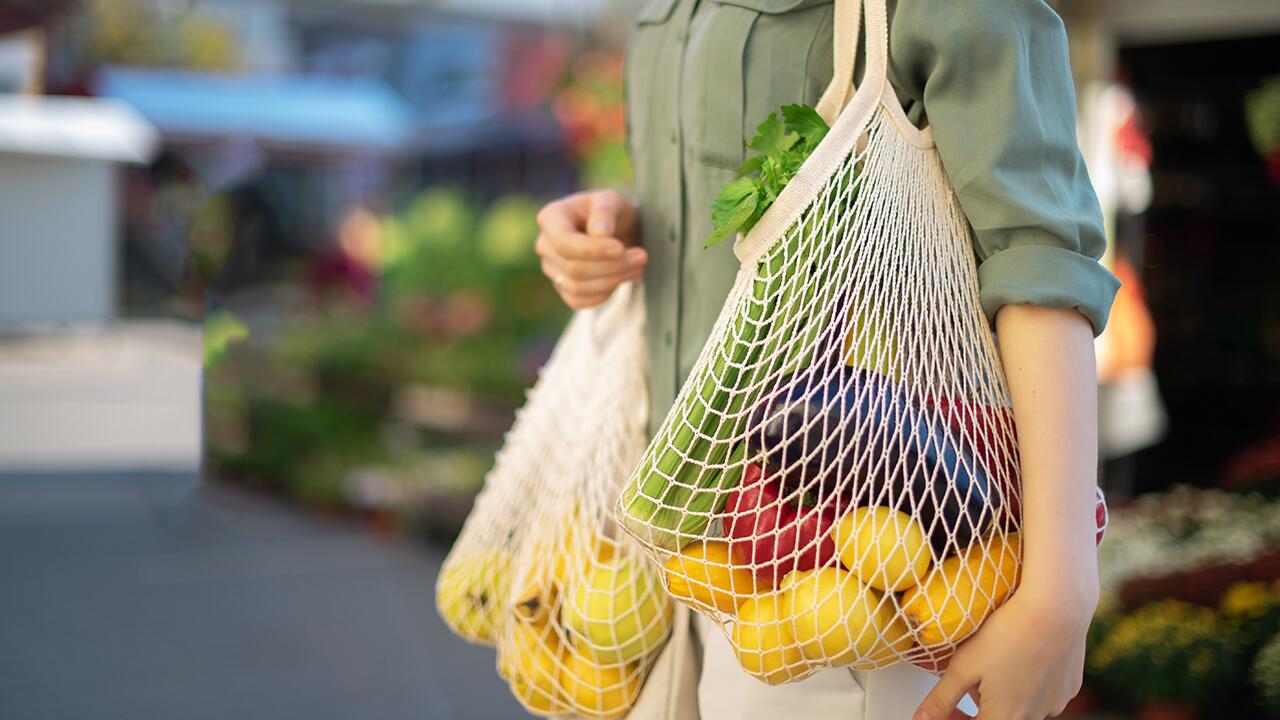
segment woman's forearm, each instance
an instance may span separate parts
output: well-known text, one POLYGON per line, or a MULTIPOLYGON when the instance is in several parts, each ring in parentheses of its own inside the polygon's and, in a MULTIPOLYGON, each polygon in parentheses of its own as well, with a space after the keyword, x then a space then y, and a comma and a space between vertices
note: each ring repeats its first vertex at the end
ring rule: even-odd
POLYGON ((1092 613, 1098 597, 1094 509, 1097 460, 1097 391, 1093 338, 1089 322, 1077 310, 1008 304, 997 313, 996 325, 1018 430, 1023 486, 1023 578, 1020 592, 1036 593, 1053 602, 1069 601, 1081 611, 1092 613))

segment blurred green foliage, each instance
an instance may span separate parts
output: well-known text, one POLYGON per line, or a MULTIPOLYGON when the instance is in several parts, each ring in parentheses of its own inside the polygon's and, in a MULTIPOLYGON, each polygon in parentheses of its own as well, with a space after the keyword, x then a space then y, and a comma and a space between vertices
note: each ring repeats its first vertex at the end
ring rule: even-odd
MULTIPOLYGON (((305 501, 326 505, 343 503, 342 484, 350 469, 371 464, 395 464, 404 452, 386 437, 396 392, 411 385, 444 388, 512 410, 518 405, 569 314, 541 274, 534 248, 538 203, 522 195, 504 197, 481 209, 473 205, 458 190, 427 189, 380 223, 361 246, 360 256, 346 261, 363 263, 377 280, 374 297, 363 303, 340 283, 315 288, 313 307, 273 337, 255 337, 226 351, 225 339, 238 333, 230 316, 214 316, 212 328, 219 347, 210 356, 208 403, 211 453, 225 470, 256 478, 305 501)), ((459 421, 471 439, 450 443, 464 446, 480 434, 484 461, 472 463, 477 483, 491 462, 492 444, 504 428, 469 427, 466 416, 459 421)))
POLYGON ((1280 151, 1280 75, 1266 79, 1261 86, 1246 95, 1244 108, 1247 126, 1251 141, 1259 154, 1264 155, 1280 151))
POLYGON ((75 45, 85 48, 82 63, 87 67, 111 64, 180 67, 220 71, 236 69, 240 64, 240 41, 226 25, 215 18, 201 12, 191 3, 160 3, 153 0, 89 0, 85 4, 76 27, 86 36, 84 41, 75 45))
POLYGON ((1259 698, 1259 703, 1268 718, 1280 718, 1280 634, 1276 634, 1264 646, 1255 659, 1251 674, 1251 679, 1259 698))
POLYGON ((248 335, 248 328, 233 315, 225 310, 216 310, 206 314, 203 325, 203 363, 205 367, 211 366, 224 356, 230 344, 246 339, 248 335))
POLYGON ((1280 582, 1246 581, 1232 585, 1214 608, 1169 598, 1149 603, 1125 614, 1107 597, 1095 617, 1088 636, 1086 678, 1116 704, 1131 708, 1158 701, 1215 712, 1210 716, 1250 717, 1268 702, 1265 688, 1257 682, 1260 651, 1268 640, 1280 633, 1280 582))
POLYGON ((1225 694, 1236 687, 1244 674, 1243 642, 1238 630, 1212 609, 1170 599, 1152 603, 1116 620, 1104 637, 1091 651, 1088 660, 1091 675, 1109 692, 1136 705, 1161 702, 1197 708, 1219 707, 1225 694))

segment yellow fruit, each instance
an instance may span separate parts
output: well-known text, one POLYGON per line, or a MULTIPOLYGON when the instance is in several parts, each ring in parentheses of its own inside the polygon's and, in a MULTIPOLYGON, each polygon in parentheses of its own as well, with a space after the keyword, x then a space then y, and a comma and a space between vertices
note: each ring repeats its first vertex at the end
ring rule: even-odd
POLYGON ((573 578, 579 576, 593 560, 606 561, 615 556, 614 541, 599 535, 581 525, 577 513, 565 514, 559 535, 544 536, 535 541, 530 557, 534 558, 523 581, 515 583, 522 589, 515 596, 512 609, 522 621, 532 624, 545 623, 560 594, 573 578))
POLYGON ((907 591, 902 599, 903 613, 908 623, 916 632, 922 645, 931 646, 957 642, 970 635, 983 620, 1006 600, 1017 585, 1020 568, 1020 535, 1013 533, 1008 536, 976 541, 960 554, 947 559, 933 569, 921 584, 907 591))
POLYGON ((883 591, 900 592, 918 584, 925 576, 932 562, 932 555, 925 532, 918 522, 905 513, 890 508, 876 507, 858 507, 840 519, 831 529, 830 536, 842 565, 853 573, 864 583, 883 591))
POLYGON ((576 520, 567 519, 565 531, 561 537, 555 539, 555 547, 541 556, 552 558, 550 572, 551 584, 561 591, 594 562, 608 562, 616 555, 616 541, 597 534, 583 527, 570 524, 576 520))
POLYGON ((560 670, 564 660, 564 655, 555 632, 549 628, 514 623, 509 633, 504 636, 498 650, 498 668, 501 675, 507 679, 513 693, 527 709, 534 713, 546 715, 560 714, 567 711, 559 681, 560 670))
POLYGON ((628 558, 616 557, 606 561, 593 563, 578 581, 571 582, 561 609, 563 624, 575 640, 578 651, 601 664, 630 662, 659 647, 671 627, 671 607, 660 581, 647 568, 628 558))
POLYGON ((770 684, 779 684, 798 676, 806 671, 804 659, 793 635, 791 618, 786 615, 785 609, 779 601, 781 594, 769 594, 748 599, 740 606, 733 630, 732 640, 739 661, 744 670, 770 684))
POLYGON ((557 590, 553 587, 545 587, 537 583, 530 583, 517 597, 513 604, 513 612, 523 623, 539 626, 545 625, 550 617, 550 608, 554 607, 557 596, 557 590))
POLYGON ((493 643, 504 612, 501 598, 508 592, 511 557, 504 549, 487 549, 450 556, 437 579, 436 588, 437 611, 456 634, 472 642, 493 643))
POLYGON ((840 568, 828 567, 813 570, 792 572, 783 581, 784 602, 793 620, 793 635, 805 660, 840 665, 877 661, 907 651, 913 643, 912 637, 890 603, 884 602, 881 593, 863 584, 852 574, 840 568))
POLYGON ((630 709, 641 689, 641 674, 637 665, 599 665, 587 656, 569 652, 559 677, 559 682, 565 698, 575 712, 593 718, 612 718, 622 716, 630 709))
POLYGON ((748 568, 734 566, 727 543, 723 541, 701 541, 688 544, 665 563, 668 591, 676 598, 688 601, 699 608, 714 609, 727 613, 734 613, 745 600, 756 592, 755 578, 748 568))
POLYGON ((852 328, 845 340, 844 349, 847 366, 868 369, 896 379, 900 378, 901 370, 898 357, 898 346, 897 337, 892 325, 885 316, 875 314, 874 303, 866 302, 850 310, 851 317, 856 314, 852 328))

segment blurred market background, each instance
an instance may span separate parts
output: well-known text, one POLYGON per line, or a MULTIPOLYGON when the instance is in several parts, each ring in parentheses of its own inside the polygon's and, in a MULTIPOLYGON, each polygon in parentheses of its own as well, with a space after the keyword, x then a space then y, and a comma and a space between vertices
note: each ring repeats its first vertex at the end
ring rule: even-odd
MULTIPOLYGON (((533 216, 541 202, 579 188, 629 184, 620 86, 622 49, 640 0, 0 0, 0 718, 503 718, 523 715, 492 670, 492 651, 467 646, 447 633, 432 608, 433 578, 524 395, 569 315, 537 270, 533 216)), ((1062 0, 1080 101, 1080 139, 1109 222, 1111 266, 1126 282, 1099 347, 1102 479, 1115 512, 1102 553, 1105 599, 1092 632, 1087 685, 1074 711, 1092 718, 1280 718, 1280 5, 1266 0, 1062 0)), ((786 11, 782 2, 724 0, 763 13, 786 11)))

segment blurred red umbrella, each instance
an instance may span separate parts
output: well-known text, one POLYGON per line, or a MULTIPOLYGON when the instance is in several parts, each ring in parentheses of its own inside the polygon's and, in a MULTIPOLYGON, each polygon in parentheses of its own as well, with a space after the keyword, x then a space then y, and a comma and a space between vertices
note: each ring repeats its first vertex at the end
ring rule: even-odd
POLYGON ((0 34, 12 32, 43 24, 51 18, 76 4, 79 0, 0 0, 0 34))

